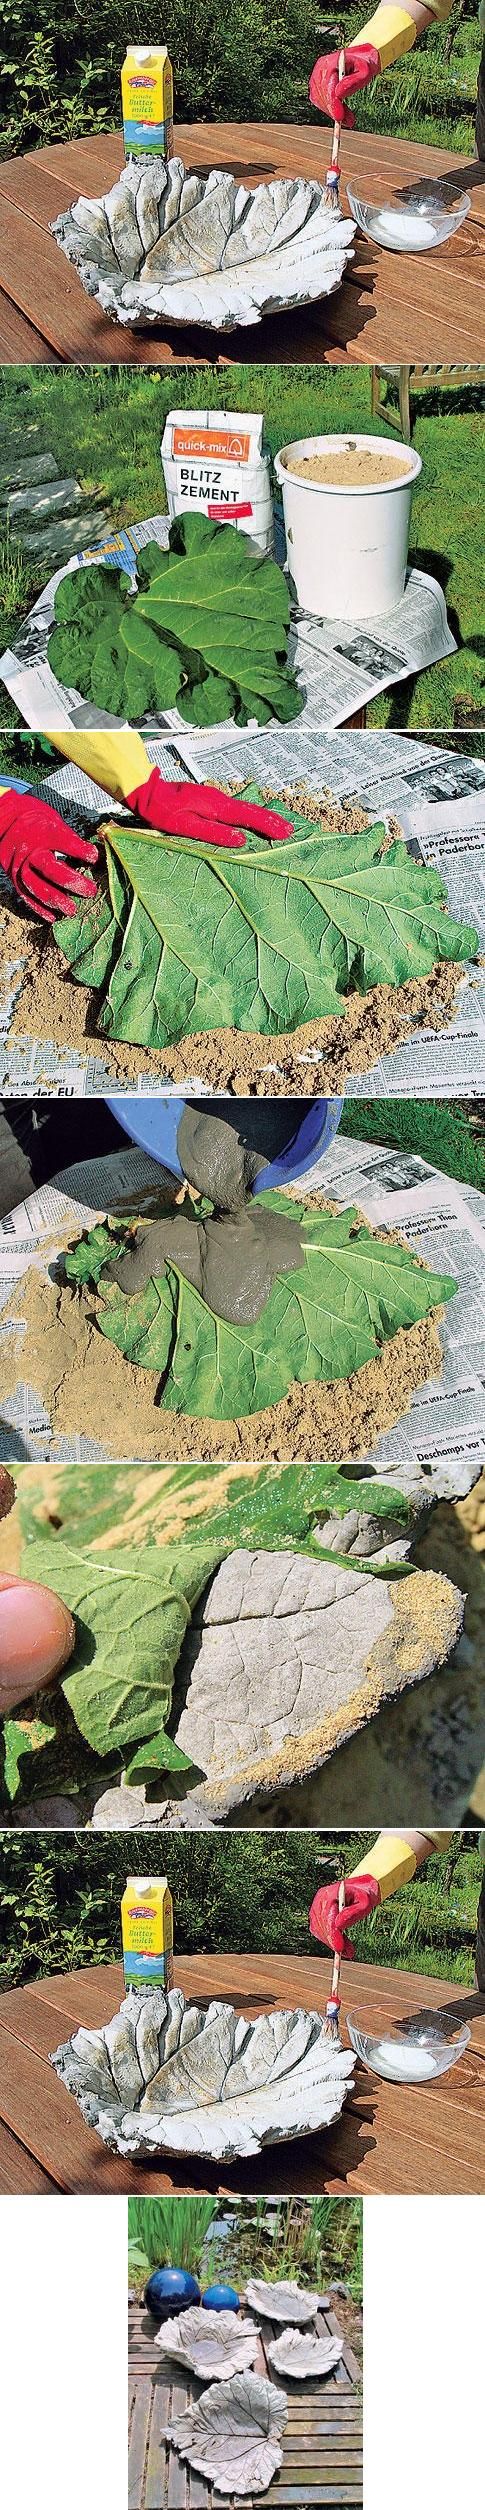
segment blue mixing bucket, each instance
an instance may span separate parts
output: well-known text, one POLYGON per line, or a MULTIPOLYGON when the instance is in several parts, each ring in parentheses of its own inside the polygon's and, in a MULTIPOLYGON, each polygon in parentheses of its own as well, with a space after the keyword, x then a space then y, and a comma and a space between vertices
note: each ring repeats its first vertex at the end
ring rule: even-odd
MULTIPOLYGON (((178 1150, 178 1130, 187 1101, 173 1097, 125 1097, 108 1097, 106 1104, 130 1139, 181 1181, 183 1176, 178 1150)), ((316 1099, 310 1103, 304 1117, 297 1122, 286 1146, 272 1162, 264 1167, 255 1179, 252 1190, 256 1194, 272 1187, 284 1187, 294 1182, 308 1171, 331 1144, 337 1131, 344 1102, 342 1097, 316 1099)), ((207 1098, 207 1114, 211 1113, 211 1099, 207 1098)))

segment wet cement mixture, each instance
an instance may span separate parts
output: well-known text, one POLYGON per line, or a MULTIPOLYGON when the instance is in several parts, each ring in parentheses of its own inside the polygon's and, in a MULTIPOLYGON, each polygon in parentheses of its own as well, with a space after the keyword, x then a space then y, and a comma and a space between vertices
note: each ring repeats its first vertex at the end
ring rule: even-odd
POLYGON ((178 1156, 189 1185, 214 1203, 214 1215, 201 1219, 188 1203, 139 1231, 134 1248, 109 1268, 109 1274, 129 1298, 163 1274, 167 1261, 175 1264, 218 1317, 244 1325, 257 1319, 264 1309, 277 1275, 300 1268, 303 1251, 300 1227, 292 1216, 264 1208, 250 1196, 254 1182, 294 1127, 293 1116, 288 1126, 282 1110, 275 1122, 271 1102, 260 1103, 252 1118, 252 1142, 243 1116, 228 1123, 223 1113, 204 1110, 189 1102, 179 1123, 177 1137, 178 1156))
MULTIPOLYGON (((437 966, 428 977, 398 986, 379 985, 366 997, 350 994, 344 1014, 304 1023, 291 1033, 274 1039, 228 1029, 193 1037, 159 1053, 105 1038, 97 1027, 98 994, 75 983, 47 926, 39 927, 25 909, 0 909, 0 965, 12 966, 26 953, 10 1033, 15 1060, 15 1087, 20 1088, 23 1062, 28 1087, 33 1040, 56 1050, 57 1060, 69 1071, 74 1057, 99 1059, 113 1081, 133 1082, 134 1073, 152 1078, 159 1086, 165 1077, 183 1085, 199 1079, 212 1089, 222 1088, 234 1096, 258 1095, 270 1087, 272 1096, 295 1095, 304 1087, 307 1096, 339 1093, 353 1074, 364 1074, 421 1028, 436 1033, 451 1026, 464 973, 462 964, 450 962, 437 966)), ((297 780, 289 788, 265 790, 264 799, 269 808, 277 798, 334 833, 358 833, 369 819, 359 804, 339 804, 327 787, 314 794, 297 780)), ((53 1088, 48 1052, 44 1072, 37 1072, 36 1087, 53 1088)), ((403 837, 398 821, 389 820, 389 837, 403 837)))
MULTIPOLYGON (((294 1384, 284 1398, 260 1413, 224 1422, 188 1418, 157 1405, 155 1373, 131 1364, 99 1330, 94 1303, 36 1265, 22 1278, 2 1314, 2 1390, 6 1401, 22 1380, 35 1389, 52 1424, 54 1453, 79 1437, 98 1453, 119 1459, 160 1461, 273 1460, 278 1461, 364 1459, 371 1456, 381 1435, 408 1412, 416 1389, 441 1374, 440 1310, 409 1328, 401 1328, 376 1357, 344 1382, 294 1384)), ((59 1242, 43 1249, 43 1265, 53 1267, 59 1242)), ((312 1194, 312 1209, 336 1210, 326 1197, 312 1194)), ((72 1226, 63 1243, 73 1244, 72 1226)))

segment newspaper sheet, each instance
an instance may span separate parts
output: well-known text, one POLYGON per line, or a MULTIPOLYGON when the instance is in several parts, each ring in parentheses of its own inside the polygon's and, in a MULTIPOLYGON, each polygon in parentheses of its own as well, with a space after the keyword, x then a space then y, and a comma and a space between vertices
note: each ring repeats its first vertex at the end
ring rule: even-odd
MULTIPOLYGON (((198 747, 186 738, 147 739, 147 753, 166 779, 179 780, 190 775, 216 782, 251 780, 277 793, 297 779, 317 793, 327 788, 341 802, 356 801, 372 817, 394 812, 417 859, 438 866, 454 917, 476 927, 485 954, 485 766, 476 758, 382 731, 298 734, 297 753, 293 726, 252 736, 235 734, 229 753, 214 735, 202 761, 198 747)), ((464 971, 454 1022, 445 1032, 421 1030, 362 1076, 352 1075, 351 1093, 357 1097, 394 1096, 485 1095, 485 970, 475 967, 464 971)), ((102 1044, 85 1058, 29 1037, 10 1035, 15 1000, 21 980, 21 960, 14 966, 0 968, 0 1087, 4 1095, 101 1095, 110 1085, 109 1045, 102 1044)), ((106 794, 74 766, 61 763, 35 786, 73 823, 88 831, 106 810, 106 794)), ((125 1089, 150 1094, 175 1087, 163 1074, 135 1076, 125 1089)), ((185 1087, 203 1095, 203 1085, 196 1077, 185 1087)))
MULTIPOLYGON (((394 1463, 417 1458, 422 1463, 478 1467, 485 1457, 485 1197, 433 1170, 417 1156, 349 1139, 340 1131, 330 1149, 305 1179, 305 1195, 322 1188, 343 1207, 356 1203, 371 1224, 385 1230, 400 1230, 413 1250, 439 1272, 453 1275, 458 1284, 458 1293, 446 1308, 439 1328, 443 1354, 443 1374, 415 1394, 409 1414, 372 1449, 369 1459, 394 1463)), ((67 1231, 76 1233, 109 1211, 149 1209, 159 1174, 155 1163, 129 1147, 105 1159, 71 1168, 22 1204, 0 1225, 0 1389, 2 1377, 2 1350, 12 1327, 4 1322, 5 1309, 16 1292, 16 1313, 22 1318, 22 1280, 32 1263, 51 1267, 67 1231)), ((101 1458, 106 1452, 96 1439, 53 1439, 39 1384, 30 1387, 22 1378, 13 1397, 0 1399, 0 1461, 24 1457, 101 1458)), ((102 1347, 100 1338, 100 1389, 102 1384, 102 1347)))
MULTIPOLYGON (((453 653, 457 647, 448 625, 445 600, 440 586, 420 569, 410 569, 401 601, 390 614, 352 624, 336 620, 316 620, 301 610, 294 608, 288 653, 306 700, 298 724, 333 730, 387 688, 453 653)), ((98 712, 91 704, 80 702, 78 693, 60 688, 47 661, 47 642, 54 615, 54 593, 62 575, 99 560, 135 574, 137 550, 155 537, 164 548, 168 544, 169 518, 158 515, 117 533, 73 558, 53 575, 29 615, 14 644, 0 659, 0 676, 29 728, 48 731, 71 722, 79 727, 112 723, 114 718, 98 712)), ((144 729, 185 728, 175 708, 155 722, 147 720, 144 729)), ((211 744, 212 734, 203 732, 191 737, 202 755, 211 744)), ((280 519, 276 518, 276 546, 280 564, 284 558, 280 519)), ((231 727, 219 737, 231 741, 231 727)))

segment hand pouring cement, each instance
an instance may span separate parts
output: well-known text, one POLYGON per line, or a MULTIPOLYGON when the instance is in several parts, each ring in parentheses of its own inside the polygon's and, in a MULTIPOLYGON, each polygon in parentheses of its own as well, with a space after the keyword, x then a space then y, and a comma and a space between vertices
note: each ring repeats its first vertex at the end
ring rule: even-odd
MULTIPOLYGON (((229 1322, 245 1324, 254 1321, 267 1303, 276 1274, 299 1268, 303 1257, 299 1224, 289 1215, 262 1208, 250 1198, 256 1177, 272 1162, 289 1135, 287 1106, 256 1101, 228 1121, 226 1100, 221 1102, 226 1114, 207 1113, 187 1102, 178 1129, 178 1151, 183 1174, 191 1185, 214 1204, 216 1216, 200 1219, 188 1208, 179 1208, 140 1231, 134 1249, 109 1270, 127 1297, 137 1294, 172 1261, 215 1313, 229 1322)), ((294 1130, 296 1105, 292 1101, 291 1124, 294 1130)))

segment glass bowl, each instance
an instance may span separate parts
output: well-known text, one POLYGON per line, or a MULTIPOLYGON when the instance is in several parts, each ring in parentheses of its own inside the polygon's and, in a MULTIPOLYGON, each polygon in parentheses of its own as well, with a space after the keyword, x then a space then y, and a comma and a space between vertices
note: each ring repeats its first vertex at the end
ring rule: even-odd
POLYGON ((427 179, 419 185, 395 192, 387 204, 371 204, 361 199, 347 185, 347 197, 351 213, 363 233, 371 240, 387 250, 413 253, 436 248, 459 228, 471 207, 471 194, 462 192, 454 202, 451 185, 427 179))
POLYGON ((391 2024, 379 2034, 369 2032, 356 2014, 347 2014, 346 2019, 350 2041, 355 2053, 369 2070, 386 2080, 415 2085, 433 2079, 449 2070, 463 2054, 470 2038, 470 2026, 448 2012, 437 2010, 424 2013, 409 2025, 391 2024))

